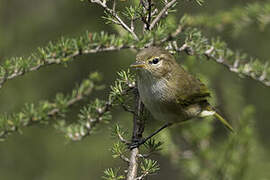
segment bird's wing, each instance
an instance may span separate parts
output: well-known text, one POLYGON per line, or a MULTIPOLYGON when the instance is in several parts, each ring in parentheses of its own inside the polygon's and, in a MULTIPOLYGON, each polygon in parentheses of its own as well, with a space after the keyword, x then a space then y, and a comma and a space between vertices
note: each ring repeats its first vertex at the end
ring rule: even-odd
POLYGON ((176 98, 178 102, 179 103, 186 106, 193 104, 199 103, 205 101, 207 101, 207 98, 210 97, 210 93, 208 89, 201 81, 190 74, 184 71, 182 71, 182 77, 186 77, 184 78, 178 79, 176 84, 177 92, 177 96, 176 98))

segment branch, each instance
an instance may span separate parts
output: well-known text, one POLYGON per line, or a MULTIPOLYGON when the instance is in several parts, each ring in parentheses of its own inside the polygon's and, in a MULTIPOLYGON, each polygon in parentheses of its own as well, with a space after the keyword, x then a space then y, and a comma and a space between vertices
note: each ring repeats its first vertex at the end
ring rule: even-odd
POLYGON ((147 30, 150 30, 150 26, 152 13, 152 0, 146 0, 148 1, 148 5, 147 12, 148 10, 147 21, 147 30))
POLYGON ((125 23, 124 22, 117 14, 115 10, 115 3, 114 1, 114 6, 113 4, 114 8, 112 9, 111 9, 107 6, 106 1, 101 2, 101 0, 87 0, 91 3, 95 3, 98 4, 104 8, 106 12, 107 12, 113 16, 118 22, 122 27, 130 33, 131 33, 134 38, 134 39, 138 41, 139 39, 135 33, 133 29, 132 29, 125 23))
POLYGON ((269 2, 256 2, 254 3, 250 3, 244 6, 239 7, 235 7, 229 10, 225 11, 220 11, 215 14, 201 14, 196 16, 190 15, 186 15, 182 18, 185 18, 185 23, 189 26, 194 26, 198 27, 211 28, 221 32, 227 29, 226 27, 232 27, 234 33, 229 33, 232 35, 237 35, 245 30, 250 26, 255 27, 260 29, 258 30, 264 30, 269 25, 270 21, 269 22, 270 9, 268 8, 270 4, 269 2))
POLYGON ((190 30, 190 32, 186 32, 186 36, 185 43, 178 47, 177 41, 172 41, 171 45, 167 49, 173 49, 179 52, 185 51, 188 55, 205 56, 209 59, 213 60, 218 63, 223 65, 230 71, 236 73, 241 77, 245 76, 257 81, 268 87, 270 86, 270 69, 267 64, 262 64, 259 60, 255 60, 252 58, 248 58, 251 60, 247 60, 247 55, 238 53, 233 51, 227 47, 226 43, 219 40, 214 41, 213 39, 210 44, 208 39, 202 36, 200 31, 194 30, 190 30))
MULTIPOLYGON (((191 55, 192 54, 188 50, 197 52, 194 54, 206 55, 210 52, 212 44, 210 44, 207 39, 206 42, 197 42, 192 44, 193 40, 189 36, 190 32, 186 33, 186 29, 183 29, 183 24, 180 24, 174 31, 170 30, 166 30, 166 34, 162 33, 157 36, 155 41, 145 36, 146 39, 143 39, 139 42, 133 40, 129 38, 116 37, 115 35, 109 35, 103 32, 99 34, 95 33, 86 33, 78 38, 68 39, 62 39, 57 43, 54 44, 50 43, 46 48, 38 48, 37 52, 26 58, 21 57, 8 59, 0 66, 0 89, 7 81, 23 75, 28 72, 32 72, 44 67, 55 64, 65 64, 79 56, 94 53, 112 51, 116 51, 124 49, 140 49, 144 47, 152 46, 154 43, 164 46, 163 44, 167 44, 178 39, 178 35, 187 33, 185 42, 181 48, 174 48, 178 51, 184 51, 191 55), (203 50, 196 50, 196 46, 202 46, 203 50)), ((250 70, 248 63, 244 63, 244 58, 241 58, 241 62, 235 55, 234 60, 230 57, 231 64, 226 64, 229 60, 222 55, 218 57, 219 51, 223 52, 225 48, 213 48, 215 49, 209 57, 213 60, 226 66, 231 71, 251 78, 263 83, 263 84, 270 87, 269 67, 265 66, 259 73, 250 70), (243 64, 247 64, 245 68, 243 64)), ((169 47, 169 49, 173 49, 173 47, 169 47)))
POLYGON ((107 101, 108 102, 100 103, 104 101, 102 101, 96 100, 94 103, 89 105, 89 107, 84 109, 79 116, 80 120, 84 122, 82 122, 78 121, 78 122, 63 128, 64 133, 66 133, 68 138, 69 138, 74 141, 78 141, 83 139, 89 135, 92 131, 99 123, 107 121, 111 119, 110 111, 112 107, 113 107, 111 102, 107 101))
POLYGON ((135 148, 131 150, 131 153, 129 161, 129 165, 127 177, 127 180, 135 180, 137 176, 138 163, 138 159, 139 149, 137 148, 135 148))
MULTIPOLYGON (((133 75, 130 75, 129 72, 122 71, 117 74, 121 77, 115 81, 115 85, 111 86, 111 90, 110 95, 107 101, 99 100, 98 99, 92 103, 83 108, 82 109, 78 117, 79 117, 79 121, 70 125, 62 127, 63 128, 60 127, 65 134, 72 140, 77 141, 81 140, 88 136, 92 131, 96 125, 102 122, 108 122, 110 121, 112 117, 110 112, 112 108, 118 105, 122 106, 122 98, 135 88, 135 84, 133 75)), ((121 140, 125 141, 123 137, 122 138, 121 140)))
POLYGON ((149 29, 152 30, 156 24, 160 21, 164 14, 166 14, 167 10, 175 4, 177 0, 173 0, 171 1, 167 4, 166 4, 162 10, 160 12, 155 18, 150 25, 149 29))
POLYGON ((62 38, 59 42, 55 43, 49 43, 48 47, 42 48, 38 48, 37 51, 28 57, 17 57, 5 60, 0 66, 0 90, 7 81, 23 75, 29 72, 36 71, 41 68, 56 64, 65 64, 69 62, 77 57, 84 55, 101 52, 118 51, 124 49, 136 49, 148 46, 153 44, 153 41, 147 39, 147 40, 142 39, 142 42, 138 43, 130 38, 121 37, 117 37, 114 35, 109 35, 103 32, 99 33, 90 33, 86 32, 85 35, 81 36, 77 38, 66 39, 62 38))
POLYGON ((38 48, 37 52, 34 53, 28 57, 17 57, 5 60, 3 64, 0 65, 0 89, 7 81, 23 75, 26 73, 39 70, 40 68, 55 64, 65 64, 79 56, 84 55, 101 52, 116 51, 129 48, 132 49, 135 47, 132 42, 132 40, 126 40, 122 38, 116 38, 115 35, 109 35, 103 32, 99 34, 95 33, 84 33, 86 34, 75 39, 66 39, 62 38, 59 42, 54 44, 50 42, 47 47, 43 48, 38 48))
POLYGON ((239 59, 235 59, 234 64, 230 64, 228 60, 224 59, 226 58, 221 56, 220 57, 216 57, 214 51, 217 51, 217 49, 216 49, 212 46, 211 48, 206 51, 204 53, 207 58, 210 58, 214 60, 218 63, 221 64, 226 67, 229 71, 242 74, 252 79, 260 82, 267 86, 270 86, 270 79, 267 78, 267 72, 268 64, 267 62, 264 66, 264 70, 260 76, 256 75, 249 64, 250 63, 247 63, 243 66, 247 67, 242 71, 239 67, 239 59))
POLYGON ((4 116, 0 117, 1 118, 0 131, 0 139, 2 140, 12 133, 19 131, 23 127, 31 126, 31 125, 43 123, 47 123, 49 119, 57 117, 63 117, 67 113, 67 109, 74 105, 78 103, 91 94, 94 89, 95 85, 91 79, 85 79, 82 83, 78 88, 74 89, 71 96, 64 97, 63 95, 59 94, 55 98, 54 102, 50 102, 50 103, 46 101, 41 103, 36 107, 32 104, 27 106, 22 112, 9 116, 4 116))
POLYGON ((143 9, 143 13, 147 14, 145 18, 142 14, 141 17, 141 19, 144 24, 143 32, 145 30, 150 30, 151 19, 154 14, 153 13, 155 13, 155 9, 152 13, 152 8, 153 4, 152 5, 152 0, 140 0, 140 4, 142 5, 143 9))
MULTIPOLYGON (((133 120, 133 130, 132 143, 133 143, 141 139, 144 129, 144 119, 142 118, 143 108, 144 108, 139 96, 138 92, 135 93, 136 112, 134 115, 133 120)), ((128 171, 127 176, 127 180, 135 180, 137 177, 138 171, 137 173, 138 167, 138 162, 139 148, 133 148, 131 151, 131 155, 130 155, 128 171)))

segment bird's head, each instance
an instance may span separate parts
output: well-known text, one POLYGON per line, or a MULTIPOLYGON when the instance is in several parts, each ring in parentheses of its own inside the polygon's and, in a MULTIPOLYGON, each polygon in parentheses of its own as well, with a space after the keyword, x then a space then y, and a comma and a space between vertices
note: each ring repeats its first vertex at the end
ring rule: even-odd
POLYGON ((131 64, 131 67, 134 68, 138 69, 140 71, 150 73, 153 77, 157 78, 161 78, 165 76, 167 74, 172 71, 175 66, 178 66, 173 55, 172 55, 167 51, 161 48, 157 47, 150 47, 145 49, 144 49, 137 54, 135 63, 131 64))

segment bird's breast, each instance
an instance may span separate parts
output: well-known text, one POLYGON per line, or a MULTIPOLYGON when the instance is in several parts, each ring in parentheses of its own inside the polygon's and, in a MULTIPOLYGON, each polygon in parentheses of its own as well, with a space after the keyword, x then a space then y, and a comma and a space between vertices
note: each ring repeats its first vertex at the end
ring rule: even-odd
POLYGON ((156 119, 170 121, 175 121, 178 117, 179 119, 179 114, 176 114, 172 108, 171 99, 173 95, 170 93, 172 93, 170 87, 168 87, 168 83, 166 79, 161 79, 157 80, 149 78, 148 78, 144 76, 144 78, 138 78, 138 89, 142 100, 147 109, 149 110, 154 117, 156 119))

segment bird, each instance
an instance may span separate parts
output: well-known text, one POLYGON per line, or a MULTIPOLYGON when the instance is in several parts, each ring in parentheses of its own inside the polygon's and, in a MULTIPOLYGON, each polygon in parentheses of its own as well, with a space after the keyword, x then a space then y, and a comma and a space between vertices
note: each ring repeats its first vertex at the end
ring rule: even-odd
POLYGON ((137 86, 141 101, 142 101, 146 108, 156 120, 166 121, 165 125, 156 131, 150 136, 140 142, 135 146, 142 144, 163 129, 175 123, 182 123, 194 118, 199 117, 214 116, 228 128, 229 130, 234 131, 231 125, 219 114, 216 111, 210 104, 208 100, 211 96, 209 91, 205 84, 188 72, 181 66, 176 61, 175 57, 168 51, 160 47, 153 46, 144 49, 137 53, 136 60, 130 67, 135 68, 137 76, 137 86))

